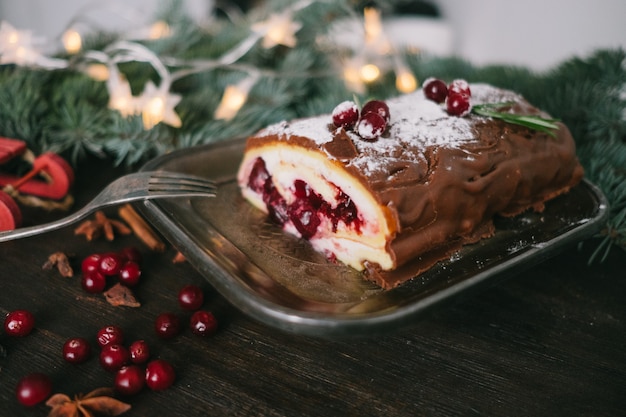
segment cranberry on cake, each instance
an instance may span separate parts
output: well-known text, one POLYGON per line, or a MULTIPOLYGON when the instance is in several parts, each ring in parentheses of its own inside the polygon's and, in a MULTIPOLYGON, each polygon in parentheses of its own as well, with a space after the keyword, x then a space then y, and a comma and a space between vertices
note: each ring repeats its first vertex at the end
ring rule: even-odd
POLYGON ((238 177, 243 196, 286 232, 307 240, 318 251, 359 271, 384 288, 394 287, 412 276, 387 274, 418 258, 435 253, 436 260, 444 259, 461 246, 494 235, 493 216, 513 216, 529 209, 541 211, 546 201, 568 191, 582 179, 583 170, 577 159, 574 141, 566 126, 554 121, 554 131, 538 131, 523 125, 509 123, 513 115, 528 115, 530 120, 548 116, 515 93, 483 84, 468 84, 458 80, 448 86, 445 99, 441 100, 440 85, 435 89, 427 79, 422 90, 385 101, 371 101, 360 109, 352 102, 340 103, 331 114, 275 124, 248 138, 238 177), (471 109, 497 102, 497 111, 511 118, 484 117, 471 109))

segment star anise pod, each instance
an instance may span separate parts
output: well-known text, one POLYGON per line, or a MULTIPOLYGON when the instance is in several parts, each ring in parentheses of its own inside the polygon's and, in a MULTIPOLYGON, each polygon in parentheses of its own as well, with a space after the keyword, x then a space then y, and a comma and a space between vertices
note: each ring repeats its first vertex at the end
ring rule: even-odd
POLYGON ((45 263, 42 265, 42 269, 46 270, 53 269, 55 266, 61 275, 61 276, 69 278, 73 276, 73 270, 71 266, 68 258, 66 254, 62 252, 55 252, 49 256, 45 263))
POLYGON ((85 395, 77 395, 73 400, 65 394, 59 393, 52 396, 46 401, 46 405, 52 408, 48 417, 94 417, 97 415, 114 417, 122 414, 130 409, 130 405, 112 397, 114 390, 110 388, 98 388, 85 395))
POLYGON ((84 234, 89 242, 103 234, 108 241, 113 241, 116 233, 126 235, 132 233, 132 230, 124 223, 118 220, 107 218, 103 211, 97 211, 94 216, 94 220, 88 220, 80 224, 74 231, 75 235, 84 234))
POLYGON ((110 289, 103 293, 104 297, 111 305, 116 306, 138 307, 142 306, 135 297, 131 289, 119 283, 117 283, 110 288, 110 289))

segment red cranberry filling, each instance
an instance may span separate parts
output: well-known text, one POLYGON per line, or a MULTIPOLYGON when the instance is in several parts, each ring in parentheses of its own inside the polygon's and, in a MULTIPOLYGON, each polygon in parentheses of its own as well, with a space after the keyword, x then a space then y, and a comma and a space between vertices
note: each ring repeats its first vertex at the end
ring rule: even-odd
POLYGON ((270 219, 281 226, 290 219, 303 238, 308 240, 315 235, 324 216, 331 221, 333 232, 337 232, 337 227, 340 221, 349 226, 353 226, 357 232, 360 232, 362 222, 359 218, 356 206, 349 196, 339 190, 336 197, 338 204, 334 208, 317 193, 313 191, 307 183, 298 179, 294 183, 294 191, 295 201, 288 205, 273 184, 271 176, 268 172, 262 158, 257 158, 253 166, 247 185, 256 192, 261 194, 268 211, 270 219))

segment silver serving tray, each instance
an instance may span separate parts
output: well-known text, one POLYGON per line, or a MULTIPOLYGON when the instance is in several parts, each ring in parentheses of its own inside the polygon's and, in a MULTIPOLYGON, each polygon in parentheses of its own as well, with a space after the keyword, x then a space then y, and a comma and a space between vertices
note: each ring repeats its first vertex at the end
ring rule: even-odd
POLYGON ((142 170, 162 169, 195 174, 215 179, 219 186, 216 198, 153 200, 138 204, 138 208, 146 217, 229 302, 254 319, 287 331, 318 336, 368 334, 387 331, 411 324, 435 307, 473 292, 553 256, 565 247, 591 236, 601 229, 608 214, 608 204, 601 192, 586 180, 565 195, 548 203, 543 213, 528 213, 509 219, 497 219, 495 236, 465 247, 427 271, 394 289, 384 290, 363 279, 360 273, 348 267, 329 262, 309 247, 307 243, 284 234, 279 228, 266 220, 265 215, 244 201, 240 194, 234 178, 243 154, 244 140, 237 139, 221 143, 190 148, 166 154, 147 163, 142 170))

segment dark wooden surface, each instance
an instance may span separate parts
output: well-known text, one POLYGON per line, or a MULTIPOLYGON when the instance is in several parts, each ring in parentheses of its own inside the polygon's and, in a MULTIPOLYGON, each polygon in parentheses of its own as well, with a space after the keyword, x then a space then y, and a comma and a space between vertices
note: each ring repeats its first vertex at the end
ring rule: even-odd
MULTIPOLYGON (((148 252, 133 236, 120 238, 111 243, 103 240, 87 243, 69 228, 48 235, 0 244, 0 314, 23 307, 37 315, 36 331, 21 340, 0 336, 7 356, 0 360, 0 414, 8 416, 46 416, 49 410, 44 404, 26 410, 13 396, 18 378, 33 371, 47 372, 54 380, 54 391, 72 395, 112 384, 113 376, 100 368, 96 357, 81 365, 66 364, 60 355, 63 342, 71 336, 85 336, 94 342, 98 328, 112 323, 123 327, 128 341, 143 338, 149 341, 154 356, 172 361, 179 375, 174 386, 165 392, 144 391, 130 400, 129 416, 481 416, 626 416, 626 253, 615 249, 604 264, 587 266, 591 245, 571 249, 561 255, 458 304, 441 309, 410 327, 382 337, 343 338, 331 340, 293 335, 268 328, 230 307, 189 264, 172 264, 173 248, 162 254, 148 252), (86 295, 80 287, 79 278, 65 278, 40 268, 49 254, 58 250, 72 255, 76 270, 81 259, 91 253, 109 251, 135 245, 144 252, 143 281, 136 293, 143 305, 137 309, 110 306, 101 296, 86 295), (188 283, 201 284, 207 295, 205 307, 212 310, 221 322, 217 335, 205 339, 191 335, 188 330, 172 341, 159 341, 153 333, 153 319, 164 310, 182 313, 175 300, 179 288, 188 283)), ((106 170, 106 163, 81 168, 75 191, 79 205, 120 172, 106 170)), ((27 221, 50 218, 56 214, 28 213, 27 221)))

